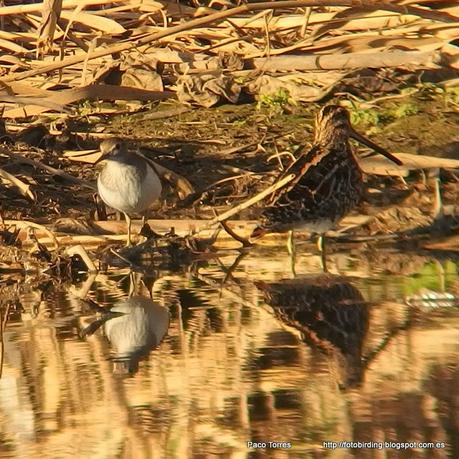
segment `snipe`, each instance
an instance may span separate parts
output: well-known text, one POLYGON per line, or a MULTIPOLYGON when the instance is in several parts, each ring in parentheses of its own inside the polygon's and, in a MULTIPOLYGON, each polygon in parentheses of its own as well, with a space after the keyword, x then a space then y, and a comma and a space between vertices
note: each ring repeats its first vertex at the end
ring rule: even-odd
MULTIPOLYGON (((350 137, 383 155, 398 165, 402 164, 399 159, 355 131, 351 125, 348 110, 339 106, 330 105, 322 108, 316 119, 315 135, 313 147, 308 151, 303 151, 295 162, 280 176, 279 180, 293 173, 295 178, 272 194, 262 213, 260 226, 253 231, 251 239, 256 239, 270 232, 290 232, 289 242, 293 243, 293 230, 303 230, 320 235, 319 246, 323 253, 323 235, 334 226, 360 202, 364 189, 363 175, 349 142, 350 137)), ((294 252, 290 245, 289 251, 294 252)))

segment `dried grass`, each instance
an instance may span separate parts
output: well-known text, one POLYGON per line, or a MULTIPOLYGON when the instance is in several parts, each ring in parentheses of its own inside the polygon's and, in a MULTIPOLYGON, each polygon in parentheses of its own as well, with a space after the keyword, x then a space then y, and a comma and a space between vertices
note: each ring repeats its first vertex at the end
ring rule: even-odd
MULTIPOLYGON (((425 8, 422 2, 401 0, 397 1, 314 0, 250 3, 219 10, 212 8, 195 8, 171 2, 148 0, 115 1, 111 0, 46 0, 45 4, 35 4, 1 7, 0 49, 6 52, 0 56, 0 99, 3 103, 3 118, 11 119, 35 117, 46 113, 64 118, 77 112, 77 103, 86 100, 154 101, 175 98, 193 104, 210 106, 222 100, 237 101, 240 93, 265 94, 285 86, 295 101, 320 101, 352 70, 362 68, 445 69, 459 70, 459 49, 455 44, 459 36, 459 7, 437 0, 428 3, 435 8, 425 8), (111 82, 114 74, 121 84, 111 82)), ((21 229, 20 238, 26 245, 33 243, 27 234, 32 227, 40 243, 52 243, 56 249, 61 245, 77 245, 67 253, 78 252, 92 271, 90 256, 79 246, 118 240, 125 237, 106 233, 124 231, 125 224, 116 222, 104 222, 103 234, 60 234, 46 227, 29 222, 5 221, 21 229)), ((438 168, 458 168, 458 161, 399 154, 404 166, 389 165, 383 158, 368 158, 362 161, 362 168, 367 172, 404 177, 411 169, 438 168)), ((213 236, 209 229, 262 199, 277 187, 279 183, 208 221, 155 221, 155 230, 169 230, 173 225, 180 235, 202 230, 201 236, 213 236)), ((93 186, 36 160, 22 159, 47 173, 89 189, 93 186)), ((194 190, 185 179, 155 163, 155 167, 170 181, 181 184, 184 197, 194 190)), ((1 179, 10 183, 31 199, 35 197, 29 185, 0 169, 1 179)), ((248 235, 254 224, 248 220, 230 224, 237 234, 248 235)), ((85 160, 69 153, 72 160, 85 160)), ((12 153, 5 150, 1 152, 11 157, 12 153)))
MULTIPOLYGON (((167 2, 130 0, 130 2, 49 0, 43 5, 37 4, 0 7, 3 29, 0 33, 0 48, 16 55, 2 58, 3 70, 0 82, 7 93, 5 117, 15 118, 62 110, 83 99, 157 100, 175 96, 175 91, 182 89, 181 99, 200 103, 199 97, 186 97, 190 86, 187 82, 194 72, 197 80, 215 71, 213 86, 219 86, 222 78, 231 80, 243 71, 250 77, 250 70, 269 72, 274 78, 289 72, 315 72, 312 83, 319 88, 326 88, 326 70, 346 71, 357 68, 407 67, 411 69, 448 67, 459 68, 459 51, 451 43, 459 37, 459 6, 448 7, 438 0, 435 9, 425 8, 415 2, 361 1, 358 6, 351 0, 318 0, 265 2, 240 5, 220 11, 210 8, 194 8, 167 2), (129 81, 137 88, 105 87, 103 74, 124 66, 138 76, 129 81), (144 74, 140 71, 148 62, 161 63, 162 68, 157 67, 158 77, 163 83, 163 94, 143 89, 144 74), (27 100, 17 83, 24 79, 31 88, 48 88, 43 98, 27 100), (181 76, 182 86, 173 84, 181 76)), ((211 89, 204 89, 203 104, 217 102, 223 95, 211 89)), ((317 100, 326 95, 326 89, 311 96, 311 100, 317 100)), ((228 99, 237 100, 238 91, 228 99)))

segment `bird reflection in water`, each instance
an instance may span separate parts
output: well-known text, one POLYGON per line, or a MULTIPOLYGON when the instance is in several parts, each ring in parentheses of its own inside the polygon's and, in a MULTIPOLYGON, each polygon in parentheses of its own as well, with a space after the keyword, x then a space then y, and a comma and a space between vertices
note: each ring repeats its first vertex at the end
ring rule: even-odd
POLYGON ((147 297, 139 296, 134 296, 116 303, 108 310, 92 303, 92 307, 101 313, 101 317, 90 324, 80 333, 83 337, 91 335, 103 325, 105 334, 111 344, 113 351, 114 372, 120 374, 135 373, 138 369, 139 361, 160 344, 168 330, 170 317, 167 309, 154 302, 147 297))
POLYGON ((324 351, 331 356, 337 373, 338 384, 341 390, 360 386, 365 368, 362 357, 362 350, 369 324, 369 310, 368 306, 359 290, 350 283, 347 278, 326 274, 324 275, 298 278, 291 280, 283 280, 275 283, 255 282, 257 288, 263 292, 265 302, 272 307, 277 318, 287 325, 300 331, 303 341, 324 351))

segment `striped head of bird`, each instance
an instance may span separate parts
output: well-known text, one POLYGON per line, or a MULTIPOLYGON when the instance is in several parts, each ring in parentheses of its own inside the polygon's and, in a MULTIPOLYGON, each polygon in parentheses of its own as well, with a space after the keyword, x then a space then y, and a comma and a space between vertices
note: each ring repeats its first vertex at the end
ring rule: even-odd
POLYGON ((352 138, 363 145, 384 156, 397 165, 402 165, 401 161, 393 155, 384 149, 356 131, 353 127, 350 120, 350 115, 347 109, 343 107, 335 105, 327 105, 320 110, 316 118, 314 144, 319 145, 336 145, 348 141, 349 138, 352 138))

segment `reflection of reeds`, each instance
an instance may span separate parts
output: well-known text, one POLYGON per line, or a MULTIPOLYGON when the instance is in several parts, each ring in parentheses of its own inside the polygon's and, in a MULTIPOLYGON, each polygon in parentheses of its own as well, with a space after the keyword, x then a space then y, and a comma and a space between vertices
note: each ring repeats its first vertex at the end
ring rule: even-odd
MULTIPOLYGON (((288 256, 279 254, 274 264, 267 263, 264 275, 250 253, 220 288, 224 274, 213 266, 200 269, 200 275, 215 280, 211 288, 188 273, 165 276, 153 284, 154 300, 170 309, 171 325, 163 343, 140 363, 137 374, 130 378, 112 374, 111 350, 102 330, 81 342, 76 331, 93 319, 82 303, 52 287, 44 293, 35 316, 27 315, 34 297, 22 296, 23 320, 8 324, 4 334, 5 354, 3 377, 0 381, 0 422, 3 438, 18 455, 54 457, 55 453, 91 457, 103 448, 107 451, 124 451, 124 457, 188 457, 196 451, 246 457, 246 439, 290 440, 298 456, 322 452, 321 442, 333 438, 372 440, 445 439, 449 441, 454 412, 450 405, 458 389, 454 383, 459 323, 450 310, 447 327, 440 317, 432 319, 426 327, 417 324, 396 334, 366 368, 365 381, 360 389, 342 393, 336 390, 327 355, 299 341, 291 325, 287 327, 267 307, 261 307, 261 294, 246 278, 253 275, 271 282, 283 274, 282 268, 288 265, 288 256)), ((376 347, 388 333, 406 321, 409 308, 400 302, 390 302, 384 297, 385 283, 392 284, 389 278, 380 280, 383 303, 373 295, 364 352, 376 347)), ((127 286, 122 277, 101 276, 102 284, 96 282, 88 294, 106 305, 113 304, 126 294, 127 286)), ((365 280, 355 278, 355 287, 367 295, 365 280)), ((353 287, 348 287, 344 296, 357 298, 353 287)), ((389 290, 392 298, 401 297, 401 291, 389 290)))
POLYGON ((0 309, 0 364, 0 379, 1 379, 3 371, 4 355, 4 332, 8 319, 10 307, 10 303, 8 302, 5 309, 1 308, 0 309))

